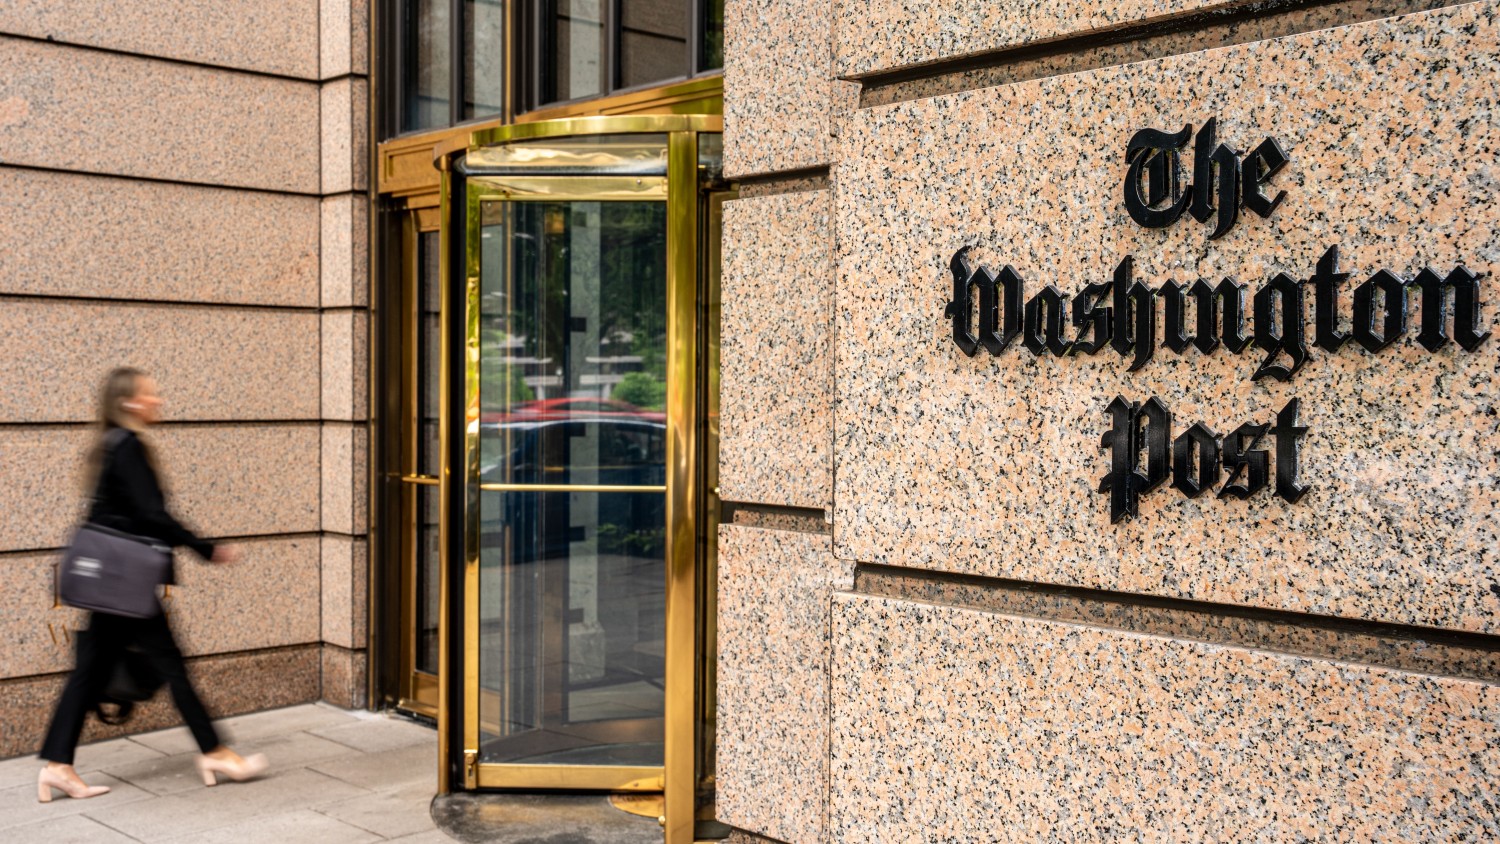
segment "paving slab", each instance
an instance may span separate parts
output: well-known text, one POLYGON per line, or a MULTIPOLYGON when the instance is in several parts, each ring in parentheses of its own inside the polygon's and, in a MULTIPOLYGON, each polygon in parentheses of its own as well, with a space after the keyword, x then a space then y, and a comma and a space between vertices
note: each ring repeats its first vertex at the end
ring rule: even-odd
POLYGON ((230 825, 169 840, 166 844, 287 844, 291 842, 316 842, 320 844, 360 844, 383 840, 381 836, 326 816, 316 811, 304 809, 285 813, 262 815, 230 825))
POLYGON ((100 809, 123 809, 134 803, 148 800, 152 795, 130 784, 101 773, 96 773, 85 778, 90 785, 103 785, 112 788, 110 793, 88 799, 76 800, 62 796, 60 792, 55 792, 52 802, 43 804, 37 801, 35 776, 33 772, 33 780, 27 784, 0 791, 0 831, 100 809))
POLYGON ((273 771, 267 778, 247 783, 229 783, 135 803, 89 811, 90 817, 142 841, 159 842, 233 825, 269 813, 289 812, 345 800, 366 792, 359 788, 307 769, 295 769, 287 772, 273 771))
POLYGON ((393 844, 451 844, 456 840, 440 830, 434 830, 390 840, 393 844))
POLYGON ((313 770, 366 790, 392 790, 409 786, 427 785, 436 794, 437 756, 435 735, 429 744, 408 746, 397 750, 353 756, 308 766, 313 770))
POLYGON ((320 808, 321 813, 388 838, 399 837, 437 830, 430 816, 430 807, 435 791, 435 776, 430 776, 427 782, 395 790, 361 796, 320 808))
POLYGON ((435 744, 436 735, 434 730, 421 724, 392 717, 382 717, 308 731, 314 735, 341 743, 368 753, 394 750, 415 745, 435 744))
MULTIPOLYGON (((359 719, 347 712, 325 704, 304 704, 296 706, 216 720, 215 725, 223 741, 237 750, 255 741, 293 733, 360 723, 359 719)), ((131 740, 168 755, 195 752, 199 750, 186 727, 176 727, 135 736, 131 740)))
MULTIPOLYGON (((107 772, 111 765, 126 764, 164 757, 162 753, 134 742, 127 738, 119 738, 83 745, 78 748, 75 760, 75 768, 81 773, 103 770, 107 772)), ((38 770, 45 764, 34 753, 0 761, 0 790, 35 782, 38 770)))
POLYGON ((0 830, 0 842, 23 844, 135 844, 135 840, 80 814, 0 830))

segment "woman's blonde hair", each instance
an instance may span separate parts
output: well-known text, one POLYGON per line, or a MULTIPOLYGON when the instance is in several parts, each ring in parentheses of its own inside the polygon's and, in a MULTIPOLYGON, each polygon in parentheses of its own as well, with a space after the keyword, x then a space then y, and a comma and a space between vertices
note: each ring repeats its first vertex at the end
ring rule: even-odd
MULTIPOLYGON (((135 430, 136 426, 125 404, 139 393, 141 379, 146 373, 132 367, 118 367, 109 372, 99 390, 98 399, 95 438, 87 454, 84 481, 86 494, 93 494, 101 472, 106 452, 106 435, 115 428, 127 428, 135 430)), ((151 458, 150 450, 146 449, 149 461, 151 458)))

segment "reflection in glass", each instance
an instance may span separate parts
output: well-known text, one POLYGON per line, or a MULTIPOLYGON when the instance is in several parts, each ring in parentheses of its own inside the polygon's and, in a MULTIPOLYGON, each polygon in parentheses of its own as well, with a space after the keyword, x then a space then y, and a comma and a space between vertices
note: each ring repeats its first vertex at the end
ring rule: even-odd
POLYGON ((546 45, 543 53, 549 58, 543 94, 543 102, 568 100, 597 95, 606 90, 606 69, 603 57, 604 51, 603 0, 546 0, 544 18, 546 45))
POLYGON ((666 208, 663 202, 530 201, 484 204, 481 215, 479 483, 486 485, 608 486, 610 491, 493 489, 479 492, 482 761, 568 764, 660 765, 662 760, 665 609, 666 353, 666 208))
POLYGON ((621 87, 631 87, 686 76, 688 69, 688 31, 690 23, 688 0, 630 0, 622 3, 618 46, 620 57, 621 87))
POLYGON ((416 381, 418 417, 415 473, 420 475, 435 476, 439 474, 439 445, 440 335, 439 232, 426 232, 418 235, 417 312, 417 377, 416 381))
MULTIPOLYGON (((415 301, 417 438, 414 470, 418 475, 435 476, 439 473, 439 450, 438 427, 440 377, 439 284, 439 236, 437 232, 418 233, 415 301)), ((438 670, 439 567, 438 496, 436 486, 417 486, 412 488, 416 503, 415 575, 416 599, 415 610, 416 670, 436 674, 438 670)))
POLYGON ((450 49, 449 0, 402 0, 403 59, 402 78, 403 110, 401 130, 408 131, 449 125, 450 49))
POLYGON ((464 28, 465 50, 463 119, 501 114, 503 108, 505 53, 504 44, 505 0, 464 0, 464 28))
POLYGON ((437 675, 439 669, 438 654, 439 595, 441 570, 439 563, 439 499, 437 486, 417 486, 413 488, 417 504, 416 563, 416 634, 415 670, 437 675))
POLYGON ((703 40, 700 66, 696 69, 700 72, 723 67, 724 0, 699 0, 701 3, 703 27, 702 36, 703 40))

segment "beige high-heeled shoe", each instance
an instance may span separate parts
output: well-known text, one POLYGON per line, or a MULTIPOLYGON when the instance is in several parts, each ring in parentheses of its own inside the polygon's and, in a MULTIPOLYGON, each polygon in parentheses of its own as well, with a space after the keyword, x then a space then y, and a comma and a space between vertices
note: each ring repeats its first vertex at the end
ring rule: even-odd
POLYGON ((217 784, 217 774, 222 774, 234 782, 244 782, 258 777, 268 769, 268 761, 263 754, 255 754, 244 758, 239 762, 224 760, 205 755, 197 756, 197 767, 205 785, 211 787, 217 784))
POLYGON ((86 799, 108 793, 111 789, 106 786, 89 786, 80 779, 70 779, 48 767, 43 767, 39 773, 38 780, 38 802, 49 803, 53 800, 53 788, 62 791, 67 797, 75 799, 86 799))

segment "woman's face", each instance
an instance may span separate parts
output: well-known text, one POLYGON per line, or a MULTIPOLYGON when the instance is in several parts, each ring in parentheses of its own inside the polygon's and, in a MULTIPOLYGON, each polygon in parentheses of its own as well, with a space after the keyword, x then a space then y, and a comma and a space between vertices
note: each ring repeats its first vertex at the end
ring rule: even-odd
POLYGON ((163 401, 159 395, 155 380, 149 376, 140 376, 136 381, 136 394, 125 402, 125 410, 137 419, 142 426, 154 424, 160 420, 163 401))

